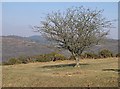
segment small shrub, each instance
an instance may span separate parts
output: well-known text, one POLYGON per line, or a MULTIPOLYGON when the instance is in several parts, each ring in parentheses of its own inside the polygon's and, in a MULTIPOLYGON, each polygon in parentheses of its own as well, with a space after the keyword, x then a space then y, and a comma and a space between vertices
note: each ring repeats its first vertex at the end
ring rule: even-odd
POLYGON ((3 64, 1 65, 11 65, 7 63, 9 62, 5 61, 1 63, 3 64))
POLYGON ((2 64, 2 62, 0 62, 0 67, 2 64))
POLYGON ((93 54, 91 53, 85 53, 84 56, 85 54, 85 58, 93 58, 93 54))
POLYGON ((67 59, 64 55, 60 54, 58 54, 56 53, 53 58, 53 61, 60 60, 67 60, 67 59))
POLYGON ((51 61, 48 57, 40 55, 41 56, 37 56, 36 59, 37 62, 47 62, 51 61))
POLYGON ((100 58, 99 55, 95 54, 94 55, 94 59, 99 59, 100 58))
POLYGON ((26 57, 21 56, 18 58, 22 63, 26 64, 27 63, 26 58, 26 57))
POLYGON ((113 54, 110 50, 104 49, 99 52, 99 56, 102 58, 113 57, 113 54))
POLYGON ((115 55, 117 56, 115 57, 120 57, 120 53, 119 53, 115 55))
POLYGON ((26 64, 32 62, 34 62, 34 59, 33 61, 31 57, 24 57, 22 56, 18 58, 21 62, 22 60, 22 63, 26 64))
POLYGON ((33 58, 35 58, 37 62, 47 62, 51 61, 51 57, 49 56, 48 58, 47 54, 42 54, 44 55, 38 55, 33 58))
POLYGON ((21 61, 16 58, 12 58, 7 61, 2 63, 5 65, 10 65, 17 64, 21 64, 23 62, 21 61))
POLYGON ((96 59, 100 57, 96 54, 94 53, 83 53, 85 54, 81 57, 86 58, 91 58, 89 59, 93 58, 91 59, 96 59))

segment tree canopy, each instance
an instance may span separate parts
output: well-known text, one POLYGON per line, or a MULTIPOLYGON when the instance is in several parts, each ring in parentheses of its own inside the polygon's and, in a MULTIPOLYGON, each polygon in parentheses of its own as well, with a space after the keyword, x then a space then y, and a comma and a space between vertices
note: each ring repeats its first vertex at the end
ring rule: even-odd
MULTIPOLYGON (((109 30, 112 26, 112 21, 108 20, 104 17, 103 18, 103 14, 102 14, 104 10, 96 10, 98 9, 93 10, 88 8, 84 8, 83 6, 79 7, 73 7, 69 8, 66 10, 62 12, 60 10, 55 12, 49 13, 48 13, 43 21, 41 21, 41 25, 39 26, 34 26, 34 29, 36 29, 43 34, 49 39, 55 41, 53 42, 57 42, 57 46, 58 45, 62 48, 69 50, 73 56, 74 56, 76 60, 79 60, 78 56, 80 56, 83 52, 86 49, 97 44, 108 34, 109 30)), ((78 61, 77 62, 78 64, 78 61)))

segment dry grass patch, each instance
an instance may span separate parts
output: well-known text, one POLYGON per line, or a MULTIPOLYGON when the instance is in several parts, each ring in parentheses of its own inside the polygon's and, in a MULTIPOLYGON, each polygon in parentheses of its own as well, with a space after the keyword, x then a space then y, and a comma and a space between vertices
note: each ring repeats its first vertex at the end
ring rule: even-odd
POLYGON ((49 62, 41 63, 40 62, 36 63, 23 64, 15 65, 3 66, 3 87, 84 87, 88 86, 93 87, 99 87, 97 86, 106 87, 110 86, 113 87, 117 87, 118 83, 117 79, 119 70, 118 69, 118 59, 116 58, 108 58, 106 59, 89 59, 81 60, 80 63, 80 68, 74 68, 75 62, 75 61, 66 60, 64 61, 49 62))

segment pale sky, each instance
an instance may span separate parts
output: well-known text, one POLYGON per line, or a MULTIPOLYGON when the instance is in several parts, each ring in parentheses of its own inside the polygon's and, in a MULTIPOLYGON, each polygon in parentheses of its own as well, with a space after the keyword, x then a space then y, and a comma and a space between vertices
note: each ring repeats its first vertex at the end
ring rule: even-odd
MULTIPOLYGON (((98 8, 98 10, 100 10, 104 9, 103 16, 107 18, 109 20, 118 19, 118 3, 116 2, 15 2, 3 2, 2 5, 2 31, 3 31, 2 35, 11 35, 26 36, 39 35, 39 33, 36 33, 28 26, 32 25, 32 26, 36 25, 40 25, 41 17, 42 17, 46 16, 44 15, 52 11, 60 10, 62 11, 72 6, 81 6, 88 7, 92 9, 98 8)), ((109 38, 117 39, 118 37, 118 22, 115 22, 115 25, 114 25, 116 28, 110 30, 109 38)), ((1 7, 1 3, 0 5, 1 7)))

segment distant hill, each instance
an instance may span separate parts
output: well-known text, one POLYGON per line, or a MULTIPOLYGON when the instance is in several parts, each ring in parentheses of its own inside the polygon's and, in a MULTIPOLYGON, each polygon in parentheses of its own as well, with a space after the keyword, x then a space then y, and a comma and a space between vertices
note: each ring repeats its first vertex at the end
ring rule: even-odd
POLYGON ((50 47, 46 45, 44 45, 39 42, 32 41, 31 39, 25 37, 11 36, 3 36, 2 39, 2 60, 6 60, 12 57, 25 56, 29 56, 48 53, 55 51, 55 49, 50 47))
POLYGON ((96 52, 97 52, 103 49, 107 49, 113 52, 113 54, 117 54, 118 52, 118 47, 119 49, 118 44, 118 40, 112 39, 104 39, 100 44, 95 46, 90 49, 91 51, 96 52))
POLYGON ((45 44, 50 44, 50 42, 46 39, 44 37, 37 35, 33 35, 35 36, 31 36, 27 38, 30 39, 32 41, 34 41, 38 43, 45 44))
MULTIPOLYGON (((112 52, 116 54, 117 52, 118 54, 118 40, 112 39, 104 39, 100 44, 89 49, 85 51, 89 51, 88 50, 91 52, 97 52, 103 49, 108 49, 112 51, 112 52)), ((47 45, 51 43, 49 42, 48 41, 48 40, 41 36, 34 35, 34 36, 27 37, 30 39, 36 42, 37 42, 47 45)))
MULTIPOLYGON (((28 37, 12 36, 3 36, 1 37, 2 39, 2 60, 6 60, 12 57, 26 56, 30 56, 35 55, 48 53, 56 51, 58 52, 59 50, 53 46, 50 45, 50 42, 49 42, 44 38, 41 36, 32 36, 28 37)), ((106 48, 110 50, 115 54, 118 53, 118 40, 111 39, 107 39, 105 40, 100 44, 96 46, 91 48, 92 49, 85 50, 87 51, 96 53, 102 49, 106 48)), ((65 50, 61 50, 60 53, 65 55, 66 56, 70 56, 70 53, 69 52, 65 50)))

